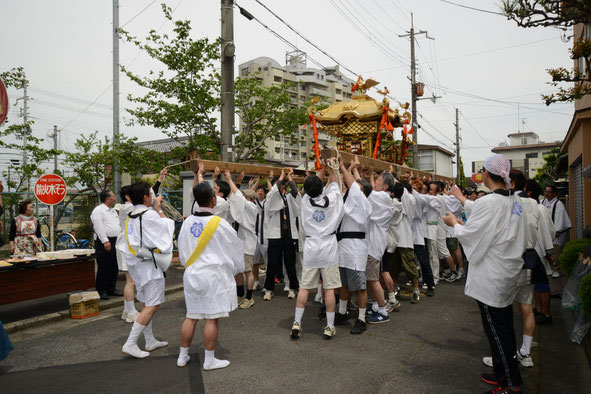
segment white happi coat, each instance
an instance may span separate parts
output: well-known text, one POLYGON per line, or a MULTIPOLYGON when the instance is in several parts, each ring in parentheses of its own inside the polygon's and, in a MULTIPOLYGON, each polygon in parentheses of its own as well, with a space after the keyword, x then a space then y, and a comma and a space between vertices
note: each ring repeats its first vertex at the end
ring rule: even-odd
POLYGON ((402 218, 400 224, 400 235, 398 247, 405 248, 414 248, 414 242, 413 223, 416 213, 416 201, 414 197, 404 188, 403 194, 401 198, 402 206, 402 218))
POLYGON ((393 200, 388 192, 382 191, 372 191, 368 197, 369 202, 371 203, 372 209, 369 228, 369 244, 368 255, 380 261, 381 261, 388 245, 388 229, 394 213, 394 205, 393 200))
POLYGON ((358 271, 365 271, 368 253, 369 221, 372 211, 372 206, 357 182, 354 182, 349 189, 346 201, 344 201, 344 212, 339 232, 361 232, 365 233, 365 239, 355 238, 345 238, 338 241, 339 261, 339 266, 345 268, 358 271))
POLYGON ((565 244, 567 236, 567 232, 572 226, 570 219, 566 211, 564 204, 556 197, 552 200, 548 202, 545 198, 542 203, 547 209, 553 223, 556 232, 560 232, 560 234, 555 240, 555 244, 562 246, 565 244))
POLYGON ((281 239, 281 227, 280 223, 281 210, 287 206, 289 213, 291 235, 293 240, 298 240, 298 227, 296 223, 301 211, 302 198, 299 193, 289 193, 282 197, 281 193, 278 188, 277 181, 267 195, 265 205, 265 214, 263 226, 264 234, 265 239, 281 239))
POLYGON ((413 190, 412 196, 415 200, 415 215, 413 219, 413 244, 418 245, 425 245, 425 239, 428 235, 428 231, 427 226, 425 215, 427 211, 427 201, 424 199, 422 194, 418 192, 413 190))
POLYGON ((255 252, 257 242, 256 229, 256 220, 258 212, 258 208, 254 203, 247 200, 239 190, 230 196, 229 200, 230 214, 239 225, 237 233, 238 237, 244 242, 244 254, 253 256, 255 252))
POLYGON ((538 211, 540 212, 540 217, 537 240, 535 248, 543 263, 547 275, 553 274, 549 262, 546 258, 546 255, 551 252, 554 246, 555 236, 556 231, 553 224, 547 209, 543 204, 537 204, 538 211))
POLYGON ((439 205, 440 203, 435 196, 427 194, 423 194, 421 197, 425 205, 426 210, 425 213, 425 219, 427 227, 427 234, 426 238, 433 241, 437 241, 437 236, 438 228, 440 220, 440 209, 439 205))
POLYGON ((234 220, 230 211, 230 206, 229 201, 225 199, 222 197, 218 196, 216 199, 216 204, 214 208, 214 214, 224 219, 229 223, 231 224, 235 221, 234 220))
MULTIPOLYGON (((121 205, 119 211, 119 216, 121 231, 117 239, 118 244, 121 237, 125 237, 125 224, 128 214, 132 212, 134 208, 133 204, 126 201, 125 204, 121 205)), ((123 271, 127 271, 127 267, 125 259, 122 253, 117 249, 116 253, 118 264, 119 269, 123 271)))
POLYGON ((305 233, 306 239, 304 247, 302 267, 307 269, 320 268, 327 268, 339 264, 339 255, 336 235, 336 231, 343 217, 343 197, 338 182, 333 182, 326 186, 323 192, 319 196, 312 199, 305 193, 301 203, 301 226, 305 233), (328 206, 324 207, 327 198, 328 200, 328 206), (315 202, 316 206, 312 205, 311 200, 315 202))
MULTIPOLYGON (((209 315, 230 312, 237 308, 237 294, 234 276, 244 271, 244 243, 238 237, 236 232, 226 220, 222 219, 209 242, 197 260, 185 270, 183 280, 186 306, 188 314, 204 314, 209 315)), ((185 267, 189 258, 195 249, 202 231, 213 216, 196 216, 204 213, 205 209, 200 209, 200 211, 186 218, 181 228, 178 238, 179 256, 181 262, 185 267)))
MULTIPOLYGON (((461 218, 462 210, 462 205, 460 201, 454 196, 445 196, 445 211, 444 215, 450 212, 457 218, 461 218)), ((447 233, 447 238, 452 238, 456 237, 455 231, 453 227, 446 226, 448 230, 447 233)))
MULTIPOLYGON (((142 204, 134 205, 132 214, 137 214, 141 212, 146 211, 142 216, 142 233, 141 240, 142 246, 152 249, 155 248, 159 249, 163 254, 172 253, 173 245, 174 221, 167 218, 162 218, 153 208, 149 208, 142 204)), ((117 240, 117 249, 122 255, 126 263, 128 271, 138 291, 150 281, 164 278, 163 271, 157 267, 152 259, 143 260, 130 253, 125 234, 117 240)), ((129 228, 124 229, 127 233, 130 244, 134 250, 138 251, 140 248, 140 222, 139 218, 129 218, 129 228)))
POLYGON ((471 215, 465 226, 459 224, 455 225, 455 234, 462 245, 470 264, 465 290, 465 294, 487 305, 498 308, 502 308, 512 304, 518 290, 517 283, 524 263, 522 257, 527 245, 527 217, 519 198, 513 195, 507 196, 496 193, 492 193, 479 199, 474 202, 471 215))
POLYGON ((400 222, 402 219, 402 203, 397 199, 395 197, 392 201, 394 208, 394 212, 388 228, 388 240, 386 252, 393 253, 398 246, 400 238, 400 222))

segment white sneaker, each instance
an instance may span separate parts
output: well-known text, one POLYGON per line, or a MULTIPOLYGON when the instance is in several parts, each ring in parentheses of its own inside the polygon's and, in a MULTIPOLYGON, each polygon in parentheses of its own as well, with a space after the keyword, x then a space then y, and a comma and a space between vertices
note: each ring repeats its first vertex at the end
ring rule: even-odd
POLYGON ((426 283, 423 283, 422 285, 422 289, 426 290, 428 287, 426 283))
POLYGON ((292 299, 296 298, 296 294, 295 291, 294 291, 290 289, 288 293, 287 299, 288 297, 288 299, 292 299))
POLYGON ((221 360, 214 358, 213 361, 209 362, 203 364, 203 370, 212 370, 224 368, 230 365, 230 362, 227 360, 221 360))
POLYGON ((488 357, 483 357, 482 361, 486 366, 493 367, 492 357, 490 356, 488 357))
POLYGON ((255 282, 253 286, 253 291, 256 291, 260 289, 260 284, 259 282, 255 282))
POLYGON ((125 311, 123 311, 121 317, 122 320, 126 320, 128 316, 128 313, 125 311))
POLYGON ((336 329, 337 328, 333 327, 326 326, 323 333, 323 338, 329 340, 333 338, 336 334, 336 329))
POLYGON ((296 340, 300 338, 302 330, 301 325, 300 323, 294 321, 291 331, 291 338, 296 340))
POLYGON ((177 360, 177 366, 182 368, 182 367, 186 366, 190 359, 190 356, 188 355, 184 356, 184 357, 179 355, 178 359, 177 360))
POLYGON ((272 291, 268 291, 266 292, 265 293, 265 294, 263 298, 264 301, 270 301, 273 297, 273 293, 272 291))
POLYGON ((151 354, 150 353, 146 351, 142 351, 136 344, 131 345, 125 344, 122 348, 122 352, 136 358, 143 358, 147 357, 151 354))
POLYGON ((289 283, 286 283, 284 288, 284 292, 289 292, 290 290, 289 283))
POLYGON ((517 357, 523 367, 529 368, 534 366, 533 362, 530 355, 522 355, 519 349, 517 352, 517 357))
POLYGON ((164 347, 168 345, 168 342, 164 341, 153 340, 155 341, 148 343, 146 343, 145 350, 149 352, 156 350, 156 349, 164 347))
POLYGON ((551 278, 557 278, 561 277, 561 273, 558 271, 554 271, 551 276, 553 277, 551 278))
POLYGON ((127 314, 125 321, 128 323, 134 323, 139 316, 141 314, 137 311, 133 312, 135 313, 127 314))

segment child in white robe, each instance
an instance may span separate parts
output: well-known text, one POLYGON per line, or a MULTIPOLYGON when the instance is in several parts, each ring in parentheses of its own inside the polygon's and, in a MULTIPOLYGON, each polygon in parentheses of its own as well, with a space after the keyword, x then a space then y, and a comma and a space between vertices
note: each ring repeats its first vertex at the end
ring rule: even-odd
POLYGON ((230 312, 237 308, 237 296, 234 276, 244 271, 244 245, 228 222, 212 214, 216 203, 214 191, 208 183, 202 182, 193 187, 193 194, 199 207, 198 211, 185 220, 178 236, 179 255, 181 262, 186 268, 183 280, 187 311, 186 318, 181 328, 180 351, 176 366, 184 367, 190 359, 188 353, 196 325, 199 320, 205 320, 204 333, 205 356, 203 366, 204 371, 227 367, 231 362, 214 358, 218 333, 218 318, 228 317, 230 312), (198 257, 196 251, 200 242, 206 242, 198 257), (207 227, 212 220, 212 225, 207 227))
POLYGON ((142 310, 133 325, 128 338, 122 349, 123 352, 137 358, 145 358, 150 354, 140 349, 137 344, 140 333, 144 334, 146 341, 146 350, 151 351, 167 345, 169 343, 156 340, 152 331, 152 318, 164 300, 165 282, 163 271, 155 262, 153 257, 149 258, 136 256, 137 251, 143 248, 153 250, 158 249, 161 254, 171 254, 173 245, 174 221, 165 217, 161 207, 162 197, 158 197, 153 200, 150 191, 150 186, 144 182, 138 182, 131 185, 130 196, 134 208, 129 217, 128 224, 125 229, 126 235, 119 238, 117 242, 117 249, 122 255, 126 262, 128 271, 137 289, 137 298, 142 304, 142 310))

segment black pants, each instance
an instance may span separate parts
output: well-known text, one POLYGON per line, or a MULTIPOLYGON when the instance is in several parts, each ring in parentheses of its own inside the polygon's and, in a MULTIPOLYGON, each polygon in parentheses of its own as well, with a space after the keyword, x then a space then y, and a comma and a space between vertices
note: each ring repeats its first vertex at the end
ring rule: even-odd
POLYGON ((513 322, 513 318, 512 305, 502 308, 498 308, 492 307, 477 301, 480 309, 483 327, 491 348, 494 371, 497 379, 498 385, 503 387, 520 386, 522 383, 516 352, 516 343, 513 322))
POLYGON ((113 292, 116 288, 116 284, 118 273, 118 268, 115 245, 117 238, 115 237, 109 237, 108 239, 111 245, 111 251, 107 253, 103 244, 98 237, 95 243, 97 259, 97 265, 98 267, 96 276, 95 287, 98 292, 113 292))
POLYGON ((414 249, 415 254, 420 264, 422 274, 423 278, 423 281, 429 288, 433 288, 435 285, 432 271, 429 259, 427 250, 425 245, 421 245, 415 244, 414 249))
POLYGON ((268 263, 264 287, 267 290, 274 291, 275 287, 275 281, 276 273, 282 270, 282 264, 285 265, 289 281, 290 289, 296 290, 299 289, 299 282, 296 273, 296 254, 298 246, 297 241, 290 239, 268 239, 268 263))

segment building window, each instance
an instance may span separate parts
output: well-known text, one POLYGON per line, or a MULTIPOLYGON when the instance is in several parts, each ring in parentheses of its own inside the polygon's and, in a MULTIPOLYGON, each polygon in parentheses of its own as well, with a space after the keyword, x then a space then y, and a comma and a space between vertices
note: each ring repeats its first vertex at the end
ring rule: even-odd
POLYGON ((248 67, 244 68, 241 71, 241 75, 244 76, 248 75, 248 67))
POLYGON ((526 145, 527 143, 527 137, 525 136, 524 135, 521 139, 521 143, 522 145, 526 145))
POLYGON ((304 159, 306 158, 307 154, 304 152, 301 153, 301 158, 304 159))
POLYGON ((528 153, 526 154, 526 158, 536 158, 538 157, 538 153, 536 152, 532 153, 528 153))
POLYGON ((274 81, 277 82, 282 82, 282 78, 279 76, 274 76, 274 81))
POLYGON ((301 144, 302 147, 306 147, 306 141, 302 141, 301 144))
POLYGON ((434 171, 433 151, 421 151, 418 153, 419 165, 419 170, 426 171, 434 171))
POLYGON ((306 86, 304 85, 300 85, 300 90, 305 91, 306 90, 306 86))
POLYGON ((281 152, 280 148, 276 147, 275 149, 275 153, 279 154, 281 152))

